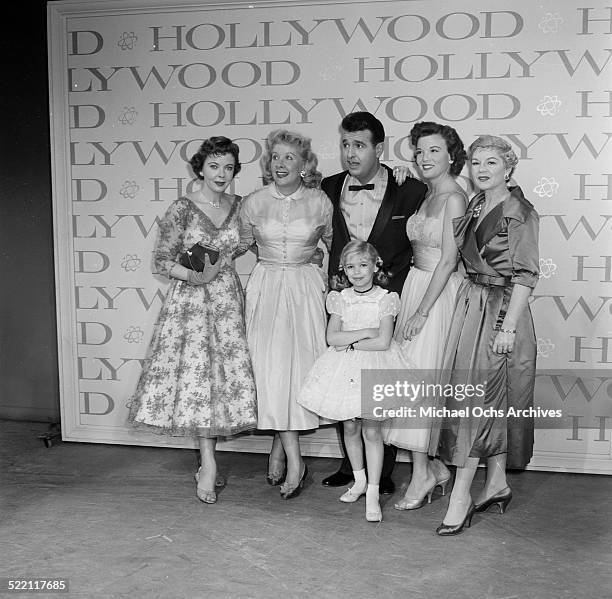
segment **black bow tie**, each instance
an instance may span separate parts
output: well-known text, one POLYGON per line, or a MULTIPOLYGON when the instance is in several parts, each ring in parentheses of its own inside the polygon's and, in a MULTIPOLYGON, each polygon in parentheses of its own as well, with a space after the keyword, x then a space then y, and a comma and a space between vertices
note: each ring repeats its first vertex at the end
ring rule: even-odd
POLYGON ((371 183, 363 185, 349 185, 348 189, 350 191, 369 190, 373 190, 375 187, 375 185, 371 183))

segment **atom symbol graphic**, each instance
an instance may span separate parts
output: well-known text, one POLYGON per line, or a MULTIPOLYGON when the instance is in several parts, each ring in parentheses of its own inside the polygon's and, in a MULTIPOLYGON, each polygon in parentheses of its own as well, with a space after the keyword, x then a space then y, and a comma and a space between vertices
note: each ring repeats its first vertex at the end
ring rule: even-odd
POLYGON ((540 258, 539 261, 540 277, 548 279, 556 274, 557 266, 558 265, 554 264, 551 258, 543 259, 545 258, 540 258))
POLYGON ((133 32, 123 32, 117 43, 122 51, 129 50, 133 50, 136 42, 138 38, 133 32))
POLYGON ((130 271, 135 271, 142 265, 142 261, 137 255, 133 255, 127 254, 129 255, 124 256, 121 263, 121 267, 127 272, 130 271))
POLYGON ((132 107, 124 107, 124 111, 118 118, 119 122, 124 125, 133 125, 135 122, 138 113, 133 105, 132 107))
POLYGON ((537 341, 537 355, 544 358, 548 358, 554 350, 556 346, 550 339, 538 338, 537 341))
POLYGON ((140 187, 135 181, 126 180, 120 189, 119 194, 125 198, 123 199, 134 199, 139 191, 140 187))
POLYGON ((538 180, 538 184, 536 186, 533 190, 540 198, 551 197, 557 193, 559 189, 559 184, 554 177, 549 178, 543 177, 538 180))
POLYGON ((144 331, 138 327, 134 326, 130 326, 126 331, 122 337, 129 343, 140 343, 142 340, 144 335, 144 331))
POLYGON ((538 112, 543 116, 554 116, 558 113, 562 103, 559 99, 557 95, 551 96, 546 95, 540 102, 537 107, 538 112))
POLYGON ((558 13, 545 13, 547 14, 543 17, 538 26, 544 34, 551 33, 557 33, 560 25, 565 21, 558 13))

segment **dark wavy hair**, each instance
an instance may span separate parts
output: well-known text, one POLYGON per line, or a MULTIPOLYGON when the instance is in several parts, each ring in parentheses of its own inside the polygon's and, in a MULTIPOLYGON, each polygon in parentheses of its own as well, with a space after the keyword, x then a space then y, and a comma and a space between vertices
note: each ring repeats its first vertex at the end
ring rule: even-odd
POLYGON ((197 152, 192 157, 189 162, 196 177, 201 180, 203 179, 201 172, 206 159, 210 156, 222 156, 230 153, 234 158, 235 162, 234 169, 234 177, 241 171, 241 164, 239 161, 239 147, 233 141, 226 137, 222 136, 215 136, 204 140, 197 152))
POLYGON ((300 133, 280 129, 270 132, 266 140, 265 149, 260 160, 263 180, 265 184, 270 184, 273 180, 271 169, 272 152, 275 145, 281 143, 291 146, 296 149, 299 156, 304 162, 302 181, 305 187, 312 188, 318 188, 322 179, 322 174, 317 170, 318 158, 311 148, 311 139, 300 134, 300 133))
POLYGON ((385 141, 385 131, 382 122, 369 112, 359 111, 346 115, 341 122, 340 129, 349 132, 355 132, 367 130, 371 132, 372 141, 374 145, 385 141))
POLYGON ((452 161, 449 171, 452 176, 458 176, 463 168, 467 158, 467 154, 464 148, 464 145, 456 130, 451 126, 438 123, 425 121, 417 123, 413 126, 410 132, 411 143, 415 149, 419 139, 431 135, 437 134, 443 137, 446 143, 447 150, 452 161))

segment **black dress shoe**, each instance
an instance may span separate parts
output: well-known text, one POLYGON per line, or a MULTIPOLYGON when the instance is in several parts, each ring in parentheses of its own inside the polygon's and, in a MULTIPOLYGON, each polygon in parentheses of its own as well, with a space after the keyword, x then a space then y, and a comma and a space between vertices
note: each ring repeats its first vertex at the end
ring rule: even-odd
POLYGON ((385 495, 390 495, 394 493, 396 489, 395 484, 391 478, 381 478, 379 485, 379 493, 385 495))
POLYGON ((306 478, 308 475, 308 469, 305 463, 303 473, 299 480, 297 485, 293 486, 285 482, 280 488, 280 492, 281 498, 287 500, 298 496, 303 490, 306 478))
POLYGON ((348 474, 341 471, 337 471, 337 472, 329 476, 322 480, 321 485, 328 487, 338 487, 345 486, 352 482, 353 482, 354 478, 352 474, 348 474))

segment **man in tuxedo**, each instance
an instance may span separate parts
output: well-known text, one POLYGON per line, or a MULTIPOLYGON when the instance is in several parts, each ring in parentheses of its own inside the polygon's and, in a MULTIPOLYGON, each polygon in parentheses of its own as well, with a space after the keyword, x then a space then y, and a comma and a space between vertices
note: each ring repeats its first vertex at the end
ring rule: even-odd
MULTIPOLYGON (((406 233, 406 219, 414 213, 424 198, 427 187, 411 177, 398 186, 389 167, 381 164, 379 160, 384 148, 385 133, 383 125, 375 116, 368 112, 355 112, 347 115, 342 121, 340 126, 342 157, 347 170, 323 179, 321 186, 333 203, 333 235, 328 272, 330 283, 339 273, 339 260, 343 247, 350 241, 355 239, 369 242, 377 249, 383 261, 385 270, 390 276, 387 289, 400 294, 411 264, 412 249, 406 233)), ((335 487, 349 484, 354 478, 344 443, 343 424, 338 424, 344 458, 339 470, 322 481, 322 485, 335 487)), ((380 483, 380 493, 391 494, 396 489, 391 477, 398 448, 386 444, 380 483)))

